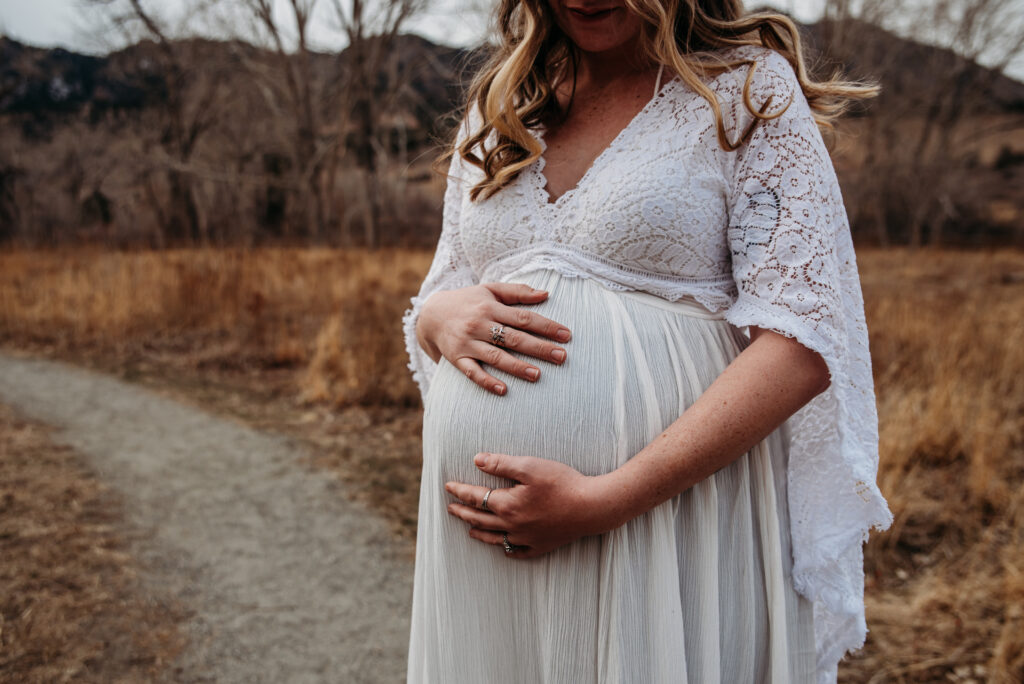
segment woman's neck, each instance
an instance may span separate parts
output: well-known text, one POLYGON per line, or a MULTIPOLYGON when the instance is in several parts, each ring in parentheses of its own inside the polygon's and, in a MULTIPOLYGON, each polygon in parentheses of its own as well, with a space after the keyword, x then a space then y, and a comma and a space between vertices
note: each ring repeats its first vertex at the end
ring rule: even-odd
POLYGON ((654 62, 644 57, 636 40, 602 52, 589 52, 579 51, 580 58, 576 73, 576 89, 584 88, 588 90, 602 90, 606 87, 626 81, 630 81, 658 67, 654 62))

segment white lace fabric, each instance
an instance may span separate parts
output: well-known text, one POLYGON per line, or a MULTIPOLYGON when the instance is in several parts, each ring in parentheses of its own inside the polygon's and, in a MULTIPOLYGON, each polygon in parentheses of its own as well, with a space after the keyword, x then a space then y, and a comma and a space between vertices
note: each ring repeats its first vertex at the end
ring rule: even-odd
MULTIPOLYGON (((537 268, 549 268, 567 276, 593 278, 610 289, 644 291, 671 301, 690 296, 737 327, 756 326, 791 337, 823 356, 830 373, 830 386, 790 418, 789 503, 796 589, 813 602, 820 682, 835 681, 838 661, 849 649, 861 647, 866 634, 862 545, 872 527, 885 530, 893 518, 876 483, 878 460, 877 416, 862 296, 847 216, 831 160, 791 66, 781 54, 767 48, 744 46, 722 51, 722 57, 754 60, 756 68, 749 96, 757 107, 772 97, 769 114, 792 102, 780 117, 760 122, 751 138, 734 153, 720 148, 709 103, 676 78, 669 80, 591 165, 577 185, 552 202, 545 189, 543 156, 493 197, 472 203, 467 192, 483 175, 456 155, 452 161, 444 203, 443 228, 433 263, 404 320, 409 366, 425 397, 436 365, 419 346, 414 329, 422 303, 436 291, 507 279, 537 268)), ((741 101, 747 66, 706 80, 718 97, 731 139, 736 139, 753 118, 741 101)), ((533 132, 544 147, 543 128, 533 132)))

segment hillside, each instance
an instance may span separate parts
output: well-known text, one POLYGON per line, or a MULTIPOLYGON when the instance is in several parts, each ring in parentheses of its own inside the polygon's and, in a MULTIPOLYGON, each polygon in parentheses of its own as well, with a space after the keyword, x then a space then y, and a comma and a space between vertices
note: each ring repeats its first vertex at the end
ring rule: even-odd
MULTIPOLYGON (((37 48, 0 36, 0 115, 21 115, 31 122, 26 131, 44 131, 43 121, 54 122, 59 116, 78 114, 94 124, 108 115, 128 115, 141 109, 165 105, 168 96, 160 72, 159 47, 148 40, 101 57, 80 54, 60 48, 37 48)), ((409 34, 398 37, 396 69, 411 74, 412 98, 409 112, 424 129, 431 129, 441 115, 453 108, 460 86, 461 66, 474 52, 437 45, 419 36, 409 34)), ((209 68, 201 65, 237 65, 240 52, 270 60, 268 52, 249 45, 200 39, 187 40, 187 51, 197 71, 209 68)), ((325 83, 325 95, 332 96, 330 83, 339 81, 347 65, 347 52, 335 53, 313 53, 313 69, 317 78, 325 83)), ((244 84, 236 83, 229 86, 242 90, 244 84)))
MULTIPOLYGON (((78 54, 61 48, 46 49, 29 46, 0 36, 0 115, 15 114, 51 115, 84 112, 94 118, 106 112, 122 112, 160 104, 163 96, 151 70, 157 63, 149 58, 155 47, 146 41, 102 57, 78 54)), ((800 26, 805 41, 818 60, 819 72, 834 64, 853 77, 877 78, 883 87, 879 107, 896 100, 925 101, 933 82, 921 74, 960 69, 965 60, 951 50, 906 40, 878 27, 864 24, 857 28, 867 36, 866 44, 880 46, 875 50, 833 54, 828 51, 829 39, 837 28, 823 22, 800 26)), ((414 86, 418 106, 411 111, 422 127, 429 128, 439 115, 454 108, 458 91, 472 73, 465 66, 476 52, 437 45, 419 36, 408 34, 398 38, 398 70, 415 70, 414 86)), ((984 87, 990 113, 1024 113, 1024 84, 1000 74, 984 87)), ((204 40, 193 40, 197 56, 212 64, 231 62, 236 49, 253 50, 257 48, 204 40)), ((315 54, 315 69, 325 81, 335 79, 345 67, 346 52, 315 54)), ((989 69, 971 62, 964 71, 968 80, 980 82, 990 80, 989 69)))
POLYGON ((830 22, 823 21, 801 27, 802 35, 812 54, 817 55, 819 76, 825 77, 832 66, 854 78, 877 79, 883 89, 876 105, 879 109, 898 108, 920 111, 927 107, 937 85, 936 75, 956 73, 966 82, 979 85, 978 99, 982 114, 1024 114, 1024 84, 964 58, 951 50, 908 40, 877 26, 861 22, 849 22, 853 25, 837 26, 830 22), (841 31, 855 35, 855 50, 838 48, 833 38, 841 31))

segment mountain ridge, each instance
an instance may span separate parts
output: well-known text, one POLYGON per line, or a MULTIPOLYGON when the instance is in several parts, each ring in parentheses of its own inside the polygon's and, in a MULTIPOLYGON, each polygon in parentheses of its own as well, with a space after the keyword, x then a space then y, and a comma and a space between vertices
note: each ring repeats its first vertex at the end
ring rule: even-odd
MULTIPOLYGON (((145 53, 157 47, 149 41, 141 41, 101 56, 81 54, 64 48, 39 48, 0 35, 0 114, 56 115, 87 110, 92 119, 106 112, 130 112, 160 101, 157 76, 149 67, 160 62, 148 59, 145 53)), ((896 96, 926 100, 928 79, 922 79, 919 65, 927 63, 949 69, 966 61, 953 51, 904 39, 873 25, 865 30, 874 32, 873 41, 886 47, 887 57, 897 54, 902 67, 877 74, 870 55, 829 55, 827 48, 830 25, 823 21, 799 26, 804 40, 808 44, 811 60, 818 68, 837 66, 853 77, 880 79, 882 87, 881 103, 896 96)), ((482 48, 454 48, 436 44, 416 34, 400 34, 396 39, 401 63, 418 63, 429 67, 418 70, 418 77, 412 85, 422 106, 412 113, 420 124, 429 128, 431 121, 455 108, 468 75, 460 67, 479 55, 482 48)), ((987 95, 994 112, 1024 112, 1024 84, 1004 75, 993 78, 987 95)), ((209 53, 229 63, 234 49, 262 51, 251 44, 200 38, 179 42, 191 44, 194 52, 209 53)), ((336 53, 310 52, 320 77, 329 79, 344 67, 346 49, 336 53)), ((966 67, 970 77, 981 78, 991 70, 976 63, 966 67)))

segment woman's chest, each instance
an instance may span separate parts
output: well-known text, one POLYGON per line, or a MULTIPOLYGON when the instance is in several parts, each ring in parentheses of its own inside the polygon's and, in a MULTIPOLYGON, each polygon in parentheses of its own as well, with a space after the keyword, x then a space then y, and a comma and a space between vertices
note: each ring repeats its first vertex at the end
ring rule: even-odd
POLYGON ((592 162, 575 185, 552 201, 548 191, 544 157, 525 169, 514 181, 489 199, 473 202, 463 198, 460 230, 464 251, 479 274, 487 264, 506 255, 543 245, 576 251, 625 268, 665 275, 701 278, 720 274, 729 261, 726 229, 728 222, 728 191, 712 127, 697 118, 682 122, 679 117, 658 117, 626 130, 592 162))

